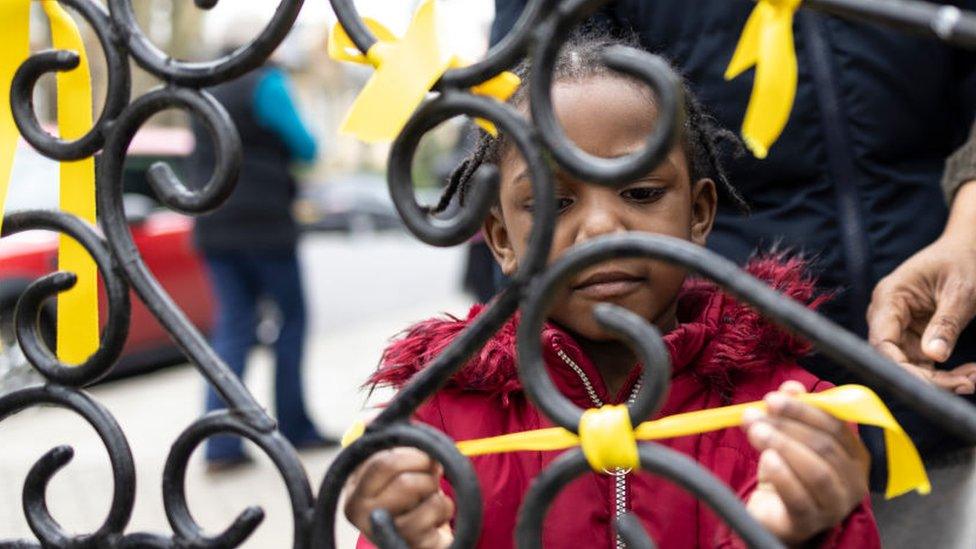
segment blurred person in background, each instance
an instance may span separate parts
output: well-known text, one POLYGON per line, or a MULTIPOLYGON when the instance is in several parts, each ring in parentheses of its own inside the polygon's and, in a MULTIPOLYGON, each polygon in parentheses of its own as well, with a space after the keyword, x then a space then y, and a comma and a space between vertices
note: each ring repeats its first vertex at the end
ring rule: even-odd
MULTIPOLYGON (((302 364, 306 330, 306 308, 297 249, 299 229, 291 211, 297 188, 290 166, 294 163, 311 163, 317 158, 317 142, 302 121, 292 94, 289 75, 271 63, 239 78, 207 90, 226 109, 237 128, 244 148, 238 183, 228 200, 212 213, 197 218, 194 239, 207 264, 217 304, 212 344, 215 350, 235 374, 242 377, 250 349, 257 342, 258 304, 261 299, 273 300, 281 315, 280 331, 274 343, 275 367, 275 410, 280 432, 298 449, 328 447, 338 442, 321 434, 310 419, 303 394, 302 364)), ((207 471, 215 472, 246 464, 252 459, 244 453, 240 437, 214 436, 206 442, 207 471)), ((195 122, 196 148, 190 162, 197 181, 206 181, 214 164, 214 148, 205 128, 195 122)), ((257 37, 265 21, 243 16, 230 23, 221 46, 226 53, 257 37)), ((208 384, 205 410, 212 411, 225 406, 218 394, 208 384)))

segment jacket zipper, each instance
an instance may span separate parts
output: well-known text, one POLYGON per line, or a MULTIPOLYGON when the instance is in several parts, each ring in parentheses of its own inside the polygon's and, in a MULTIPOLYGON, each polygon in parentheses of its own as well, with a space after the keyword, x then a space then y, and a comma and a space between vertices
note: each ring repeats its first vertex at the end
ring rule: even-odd
MULTIPOLYGON (((613 500, 614 518, 621 516, 627 512, 627 475, 632 471, 618 468, 611 471, 604 471, 614 479, 614 496, 613 500)), ((594 407, 598 408, 603 406, 604 402, 598 396, 589 378, 578 364, 574 361, 561 349, 556 348, 557 354, 579 377, 594 407)), ((641 383, 639 379, 635 384, 627 400, 627 404, 633 404, 640 389, 641 383)), ((615 538, 616 549, 624 549, 626 545, 618 534, 615 538)))
POLYGON ((839 213, 841 238, 848 275, 850 281, 849 320, 851 326, 857 333, 866 334, 866 322, 864 312, 867 308, 871 283, 869 268, 869 248, 861 213, 861 203, 858 180, 850 150, 851 145, 846 132, 836 80, 825 32, 825 20, 817 14, 806 12, 798 14, 798 23, 802 30, 810 60, 822 122, 827 153, 828 172, 834 187, 839 213))

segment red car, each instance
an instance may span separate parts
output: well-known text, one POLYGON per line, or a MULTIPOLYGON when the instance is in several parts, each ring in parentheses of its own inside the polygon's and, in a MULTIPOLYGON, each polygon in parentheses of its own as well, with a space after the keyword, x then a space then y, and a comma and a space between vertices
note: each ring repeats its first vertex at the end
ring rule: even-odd
MULTIPOLYGON (((192 219, 157 206, 149 196, 149 187, 145 177, 146 169, 157 160, 167 161, 179 173, 193 147, 193 135, 186 130, 147 128, 139 132, 131 144, 125 169, 126 212, 134 239, 147 266, 195 325, 205 333, 210 330, 213 302, 212 293, 200 259, 194 249, 192 241, 192 219)), ((33 374, 16 342, 13 329, 13 313, 18 296, 30 282, 56 268, 58 235, 52 232, 31 231, 3 238, 0 243, 0 392, 20 385, 33 374)), ((131 294, 132 314, 128 338, 120 362, 113 370, 112 377, 179 362, 182 356, 167 334, 138 298, 131 294)), ((16 155, 5 211, 9 213, 17 210, 58 207, 58 164, 42 156, 23 142, 16 155)), ((43 322, 53 337, 53 302, 43 322)), ((105 321, 105 296, 101 291, 101 320, 105 321)))

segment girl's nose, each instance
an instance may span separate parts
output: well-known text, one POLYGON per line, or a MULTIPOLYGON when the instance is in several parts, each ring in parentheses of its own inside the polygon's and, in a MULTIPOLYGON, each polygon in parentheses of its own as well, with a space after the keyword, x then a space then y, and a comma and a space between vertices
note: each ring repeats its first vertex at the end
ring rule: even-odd
POLYGON ((621 217, 610 204, 598 200, 580 210, 581 217, 576 236, 575 243, 581 243, 604 235, 626 232, 627 229, 621 217))

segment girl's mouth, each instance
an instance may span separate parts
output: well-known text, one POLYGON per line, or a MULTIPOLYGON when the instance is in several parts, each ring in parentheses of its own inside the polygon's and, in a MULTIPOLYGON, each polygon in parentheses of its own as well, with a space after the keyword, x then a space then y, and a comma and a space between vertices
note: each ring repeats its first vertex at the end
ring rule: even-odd
POLYGON ((606 300, 623 297, 634 292, 647 283, 646 277, 640 276, 623 271, 616 270, 598 272, 588 276, 578 283, 572 286, 572 291, 582 297, 592 300, 606 300))

